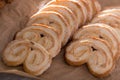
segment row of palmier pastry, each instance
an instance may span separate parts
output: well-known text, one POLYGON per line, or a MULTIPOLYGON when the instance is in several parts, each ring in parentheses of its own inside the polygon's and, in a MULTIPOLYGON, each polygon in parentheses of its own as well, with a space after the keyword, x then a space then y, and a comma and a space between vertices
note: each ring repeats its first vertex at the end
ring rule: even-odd
POLYGON ((65 54, 66 60, 70 65, 79 66, 85 63, 87 63, 88 67, 92 74, 98 77, 104 77, 110 74, 115 65, 116 60, 119 58, 120 54, 120 32, 119 28, 120 20, 119 22, 120 18, 119 16, 120 14, 119 12, 120 10, 119 8, 115 9, 108 9, 101 12, 90 22, 95 24, 91 24, 84 26, 75 33, 73 37, 73 43, 72 41, 68 47, 67 46, 66 52, 66 56, 65 54))
MULTIPOLYGON (((119 43, 120 41, 120 25, 119 27, 120 23, 120 7, 116 7, 114 8, 106 9, 102 11, 94 17, 94 19, 90 22, 93 23, 103 23, 108 25, 115 29, 118 34, 116 34, 116 37, 119 39, 117 39, 119 43)), ((118 46, 114 46, 114 51, 116 48, 120 49, 119 47, 120 47, 118 43, 118 46)), ((117 60, 118 59, 120 55, 117 55, 118 56, 114 58, 117 60)), ((119 50, 118 54, 120 52, 119 50)))
POLYGON ((23 64, 24 68, 25 71, 30 74, 35 75, 39 75, 43 73, 49 67, 51 63, 51 59, 57 55, 60 51, 61 47, 66 44, 68 40, 71 36, 78 28, 78 26, 85 24, 85 22, 89 21, 96 13, 100 11, 101 8, 99 4, 96 0, 55 0, 51 1, 45 6, 35 14, 31 17, 27 25, 28 26, 16 34, 16 40, 11 42, 5 49, 3 55, 3 61, 9 66, 17 66, 21 64, 23 64), (36 46, 34 48, 34 44, 38 46, 36 46), (27 44, 24 43, 28 42, 27 43, 27 44))
POLYGON ((33 15, 28 23, 28 26, 32 24, 42 24, 47 25, 53 28, 57 31, 61 38, 60 39, 62 43, 62 45, 65 45, 72 34, 72 33, 76 31, 77 28, 78 30, 78 26, 79 26, 86 23, 87 20, 91 20, 93 16, 94 15, 101 10, 101 7, 99 3, 95 0, 54 0, 50 2, 34 15, 33 15))

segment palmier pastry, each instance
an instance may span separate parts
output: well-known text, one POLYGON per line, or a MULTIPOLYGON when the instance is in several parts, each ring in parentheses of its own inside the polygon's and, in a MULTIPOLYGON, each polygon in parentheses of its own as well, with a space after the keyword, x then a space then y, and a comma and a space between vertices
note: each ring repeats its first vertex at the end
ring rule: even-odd
POLYGON ((106 75, 110 74, 111 70, 114 66, 114 63, 111 50, 109 48, 105 42, 106 41, 104 41, 100 39, 95 38, 91 38, 91 39, 78 40, 73 42, 67 47, 65 56, 68 63, 72 65, 81 65, 85 63, 87 63, 87 66, 88 64, 89 69, 94 76, 101 77, 108 76, 106 75))
POLYGON ((118 55, 119 51, 119 40, 117 39, 119 39, 117 35, 118 35, 115 29, 105 24, 101 24, 97 23, 96 24, 92 24, 84 26, 83 28, 78 30, 74 35, 73 39, 79 39, 79 40, 88 38, 92 37, 99 38, 106 41, 109 45, 109 46, 113 53, 113 57, 115 60, 117 56, 118 58, 119 53, 118 55))
POLYGON ((76 17, 77 18, 77 22, 75 23, 79 23, 77 24, 81 25, 86 22, 87 17, 86 13, 87 15, 86 10, 87 12, 86 8, 83 3, 80 2, 76 0, 54 0, 50 2, 49 5, 61 5, 69 8, 73 13, 76 17))
POLYGON ((87 7, 88 17, 89 22, 90 21, 94 15, 101 11, 101 6, 97 0, 80 0, 78 1, 82 1, 85 5, 87 7))
MULTIPOLYGON (((95 9, 95 14, 96 14, 101 11, 101 7, 100 3, 96 0, 92 0, 95 6, 96 10, 95 9)), ((94 8, 93 7, 93 9, 94 9, 94 8)))
POLYGON ((67 21, 70 26, 70 30, 72 33, 76 30, 78 29, 78 24, 75 22, 77 21, 72 11, 68 8, 64 6, 58 5, 49 5, 45 7, 40 11, 54 11, 59 13, 63 16, 66 21, 66 23, 67 21))
POLYGON ((119 27, 120 23, 120 16, 119 12, 120 14, 120 9, 118 9, 120 8, 116 9, 112 8, 114 9, 108 9, 104 10, 101 12, 96 16, 95 17, 92 21, 92 23, 104 23, 110 25, 110 26, 115 28, 119 33, 120 35, 120 25, 119 27))
POLYGON ((47 52, 45 48, 40 45, 36 43, 33 43, 34 46, 31 48, 31 50, 25 60, 23 66, 25 71, 30 74, 35 75, 40 75, 47 70, 50 66, 52 61, 51 57, 50 57, 48 52, 47 52))
POLYGON ((98 15, 101 14, 111 13, 116 15, 120 15, 119 12, 120 12, 120 8, 111 8, 109 9, 110 8, 106 9, 100 12, 98 15))
POLYGON ((45 71, 47 69, 48 69, 51 63, 51 59, 52 61, 51 57, 50 57, 48 52, 40 45, 34 42, 33 42, 26 40, 17 40, 13 41, 10 43, 8 45, 5 49, 3 53, 3 60, 6 65, 11 66, 17 66, 24 63, 24 70, 29 73, 35 75, 39 75, 45 71), (33 67, 34 64, 34 69, 33 67))
POLYGON ((93 4, 92 0, 78 0, 81 1, 85 4, 88 14, 88 20, 90 21, 91 20, 93 16, 94 10, 95 7, 93 7, 94 3, 93 4))
POLYGON ((112 27, 120 29, 119 25, 120 23, 120 17, 114 14, 110 13, 105 13, 107 14, 101 14, 95 17, 92 21, 92 23, 104 23, 110 25, 112 27))
POLYGON ((60 38, 62 42, 63 45, 65 45, 68 40, 70 36, 70 25, 69 27, 67 23, 61 15, 62 14, 56 13, 58 12, 48 11, 41 11, 43 12, 39 12, 33 15, 30 20, 29 19, 28 26, 29 26, 33 24, 42 24, 52 27, 57 31, 61 38, 60 38))
POLYGON ((20 40, 22 41, 16 40, 14 41, 12 41, 12 42, 8 44, 3 53, 3 60, 6 65, 11 66, 17 66, 23 63, 25 60, 27 56, 31 49, 30 47, 34 46, 28 41, 20 40))
POLYGON ((18 33, 17 32, 16 39, 20 40, 25 39, 29 39, 27 40, 33 41, 42 45, 49 53, 52 57, 55 57, 59 52, 61 48, 61 43, 59 39, 60 38, 59 35, 57 35, 55 30, 51 27, 49 27, 45 25, 40 24, 36 24, 36 25, 31 26, 24 29, 18 33))

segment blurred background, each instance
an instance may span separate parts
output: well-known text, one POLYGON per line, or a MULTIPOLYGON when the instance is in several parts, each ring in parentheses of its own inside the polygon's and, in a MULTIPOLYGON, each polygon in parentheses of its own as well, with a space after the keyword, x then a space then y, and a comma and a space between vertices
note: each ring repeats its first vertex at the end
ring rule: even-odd
POLYGON ((102 5, 103 7, 107 7, 116 6, 120 6, 120 0, 98 0, 102 5))

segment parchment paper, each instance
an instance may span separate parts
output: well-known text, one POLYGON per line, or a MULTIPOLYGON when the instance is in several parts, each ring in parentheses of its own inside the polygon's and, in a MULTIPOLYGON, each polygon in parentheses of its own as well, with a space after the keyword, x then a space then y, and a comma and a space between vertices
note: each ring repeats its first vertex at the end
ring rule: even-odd
MULTIPOLYGON (((0 57, 1 57, 2 53, 2 51, 4 48, 8 43, 9 42, 14 39, 14 37, 15 33, 24 28, 26 24, 29 19, 29 17, 33 14, 42 6, 47 2, 50 0, 13 0, 15 1, 11 3, 13 4, 6 5, 3 9, 0 9, 0 54, 1 52, 0 57)), ((51 67, 45 72, 40 76, 37 77, 37 79, 46 80, 120 80, 120 58, 116 63, 116 67, 109 76, 108 76, 104 78, 97 78, 91 75, 91 74, 88 70, 87 66, 85 65, 83 65, 79 67, 74 67, 67 64, 64 59, 64 51, 65 47, 63 47, 63 48, 59 55, 53 59, 53 61, 51 67)), ((24 71, 22 69, 22 67, 9 67, 5 66, 1 59, 1 58, 0 59, 0 73, 10 73, 24 76, 29 77, 34 77, 32 76, 20 71, 24 71)), ((120 0, 99 0, 103 7, 118 6, 120 5, 120 0)))

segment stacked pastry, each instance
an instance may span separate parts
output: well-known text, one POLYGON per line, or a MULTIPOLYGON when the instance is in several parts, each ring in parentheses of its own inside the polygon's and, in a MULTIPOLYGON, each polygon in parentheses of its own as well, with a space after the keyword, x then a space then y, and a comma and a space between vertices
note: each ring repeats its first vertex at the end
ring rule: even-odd
POLYGON ((89 69, 91 73, 95 76, 99 77, 103 77, 107 76, 111 72, 115 65, 115 61, 119 58, 120 54, 120 30, 119 26, 120 22, 120 11, 119 7, 118 9, 108 9, 101 12, 92 20, 92 23, 95 23, 84 26, 75 33, 73 37, 73 43, 72 41, 68 47, 67 46, 66 52, 66 56, 65 54, 66 60, 70 65, 79 66, 83 64, 87 63, 89 69))
POLYGON ((120 32, 120 25, 119 27, 120 23, 120 7, 116 7, 116 8, 107 9, 102 11, 98 14, 96 16, 92 21, 92 23, 102 23, 107 24, 114 28, 119 32, 120 32))
POLYGON ((56 56, 60 51, 61 47, 64 46, 72 35, 78 28, 80 26, 91 20, 93 16, 101 10, 101 7, 99 3, 95 0, 55 0, 51 1, 45 6, 35 14, 31 17, 28 23, 26 28, 17 33, 16 37, 15 39, 17 40, 11 42, 5 49, 3 55, 3 60, 7 66, 18 66, 22 64, 25 71, 33 75, 39 75, 41 74, 50 66, 52 58, 56 56))

